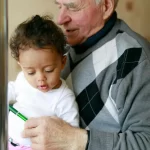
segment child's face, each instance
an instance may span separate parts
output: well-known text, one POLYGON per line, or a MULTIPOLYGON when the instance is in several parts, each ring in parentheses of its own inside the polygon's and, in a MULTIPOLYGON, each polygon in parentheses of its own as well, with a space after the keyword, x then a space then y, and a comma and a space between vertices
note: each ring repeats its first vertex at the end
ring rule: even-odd
POLYGON ((54 50, 52 48, 48 49, 38 49, 30 48, 30 49, 22 51, 20 51, 19 58, 19 63, 24 73, 25 77, 29 83, 29 84, 43 92, 46 92, 52 89, 59 88, 61 84, 60 75, 62 69, 63 69, 66 62, 66 57, 62 56, 61 56, 54 50))

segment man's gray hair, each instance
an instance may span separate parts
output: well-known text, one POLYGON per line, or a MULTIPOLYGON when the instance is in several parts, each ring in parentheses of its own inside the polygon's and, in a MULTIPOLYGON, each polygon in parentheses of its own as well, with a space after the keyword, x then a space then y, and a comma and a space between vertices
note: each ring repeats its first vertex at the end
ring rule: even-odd
MULTIPOLYGON (((115 8, 116 8, 119 0, 114 0, 115 4, 115 8)), ((100 0, 95 0, 97 5, 98 4, 102 1, 100 0)))

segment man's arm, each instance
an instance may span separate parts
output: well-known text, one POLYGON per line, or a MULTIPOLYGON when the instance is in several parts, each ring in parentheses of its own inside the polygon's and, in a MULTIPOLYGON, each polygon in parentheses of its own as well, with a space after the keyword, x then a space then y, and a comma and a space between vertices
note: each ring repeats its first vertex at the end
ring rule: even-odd
MULTIPOLYGON (((148 150, 150 146, 150 85, 150 64, 148 60, 145 60, 142 62, 120 82, 119 86, 113 87, 112 92, 112 98, 115 100, 118 111, 119 120, 120 128, 120 132, 104 132, 99 130, 93 129, 95 128, 90 129, 90 134, 88 150, 133 150, 148 150)), ((44 148, 48 150, 58 149, 67 150, 85 150, 87 142, 87 134, 86 130, 81 129, 73 127, 58 118, 50 117, 43 117, 41 118, 31 119, 27 121, 24 133, 24 137, 30 137, 32 142, 32 148, 36 150, 44 150, 44 148)))
POLYGON ((86 130, 75 127, 72 126, 59 118, 55 117, 41 117, 39 118, 32 118, 28 120, 27 121, 25 125, 25 129, 23 133, 23 137, 28 137, 30 138, 32 143, 31 148, 35 150, 79 150, 85 150, 87 142, 87 138, 88 138, 86 130))

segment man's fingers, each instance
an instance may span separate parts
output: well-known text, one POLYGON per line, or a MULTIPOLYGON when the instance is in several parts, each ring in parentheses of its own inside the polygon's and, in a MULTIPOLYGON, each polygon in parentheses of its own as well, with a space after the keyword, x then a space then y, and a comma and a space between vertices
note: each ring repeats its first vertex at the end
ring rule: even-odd
POLYGON ((25 127, 24 125, 25 129, 27 129, 34 128, 38 126, 39 124, 39 119, 35 118, 31 118, 25 122, 25 127))
POLYGON ((38 135, 37 130, 37 128, 34 128, 30 129, 25 129, 22 133, 22 137, 26 138, 30 138, 35 137, 38 135))
POLYGON ((38 136, 37 136, 30 138, 30 139, 32 143, 32 144, 36 144, 40 143, 38 136))
POLYGON ((33 143, 31 146, 32 150, 40 150, 44 149, 44 145, 37 144, 33 143))

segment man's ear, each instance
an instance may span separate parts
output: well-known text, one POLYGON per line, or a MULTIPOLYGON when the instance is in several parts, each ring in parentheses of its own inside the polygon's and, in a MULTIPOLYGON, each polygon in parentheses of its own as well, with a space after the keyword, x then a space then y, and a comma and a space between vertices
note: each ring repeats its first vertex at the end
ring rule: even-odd
POLYGON ((114 11, 115 7, 115 3, 114 0, 102 0, 103 10, 103 18, 104 20, 108 20, 108 19, 114 11))
POLYGON ((62 71, 64 69, 67 59, 67 57, 68 56, 64 55, 62 57, 62 71))

